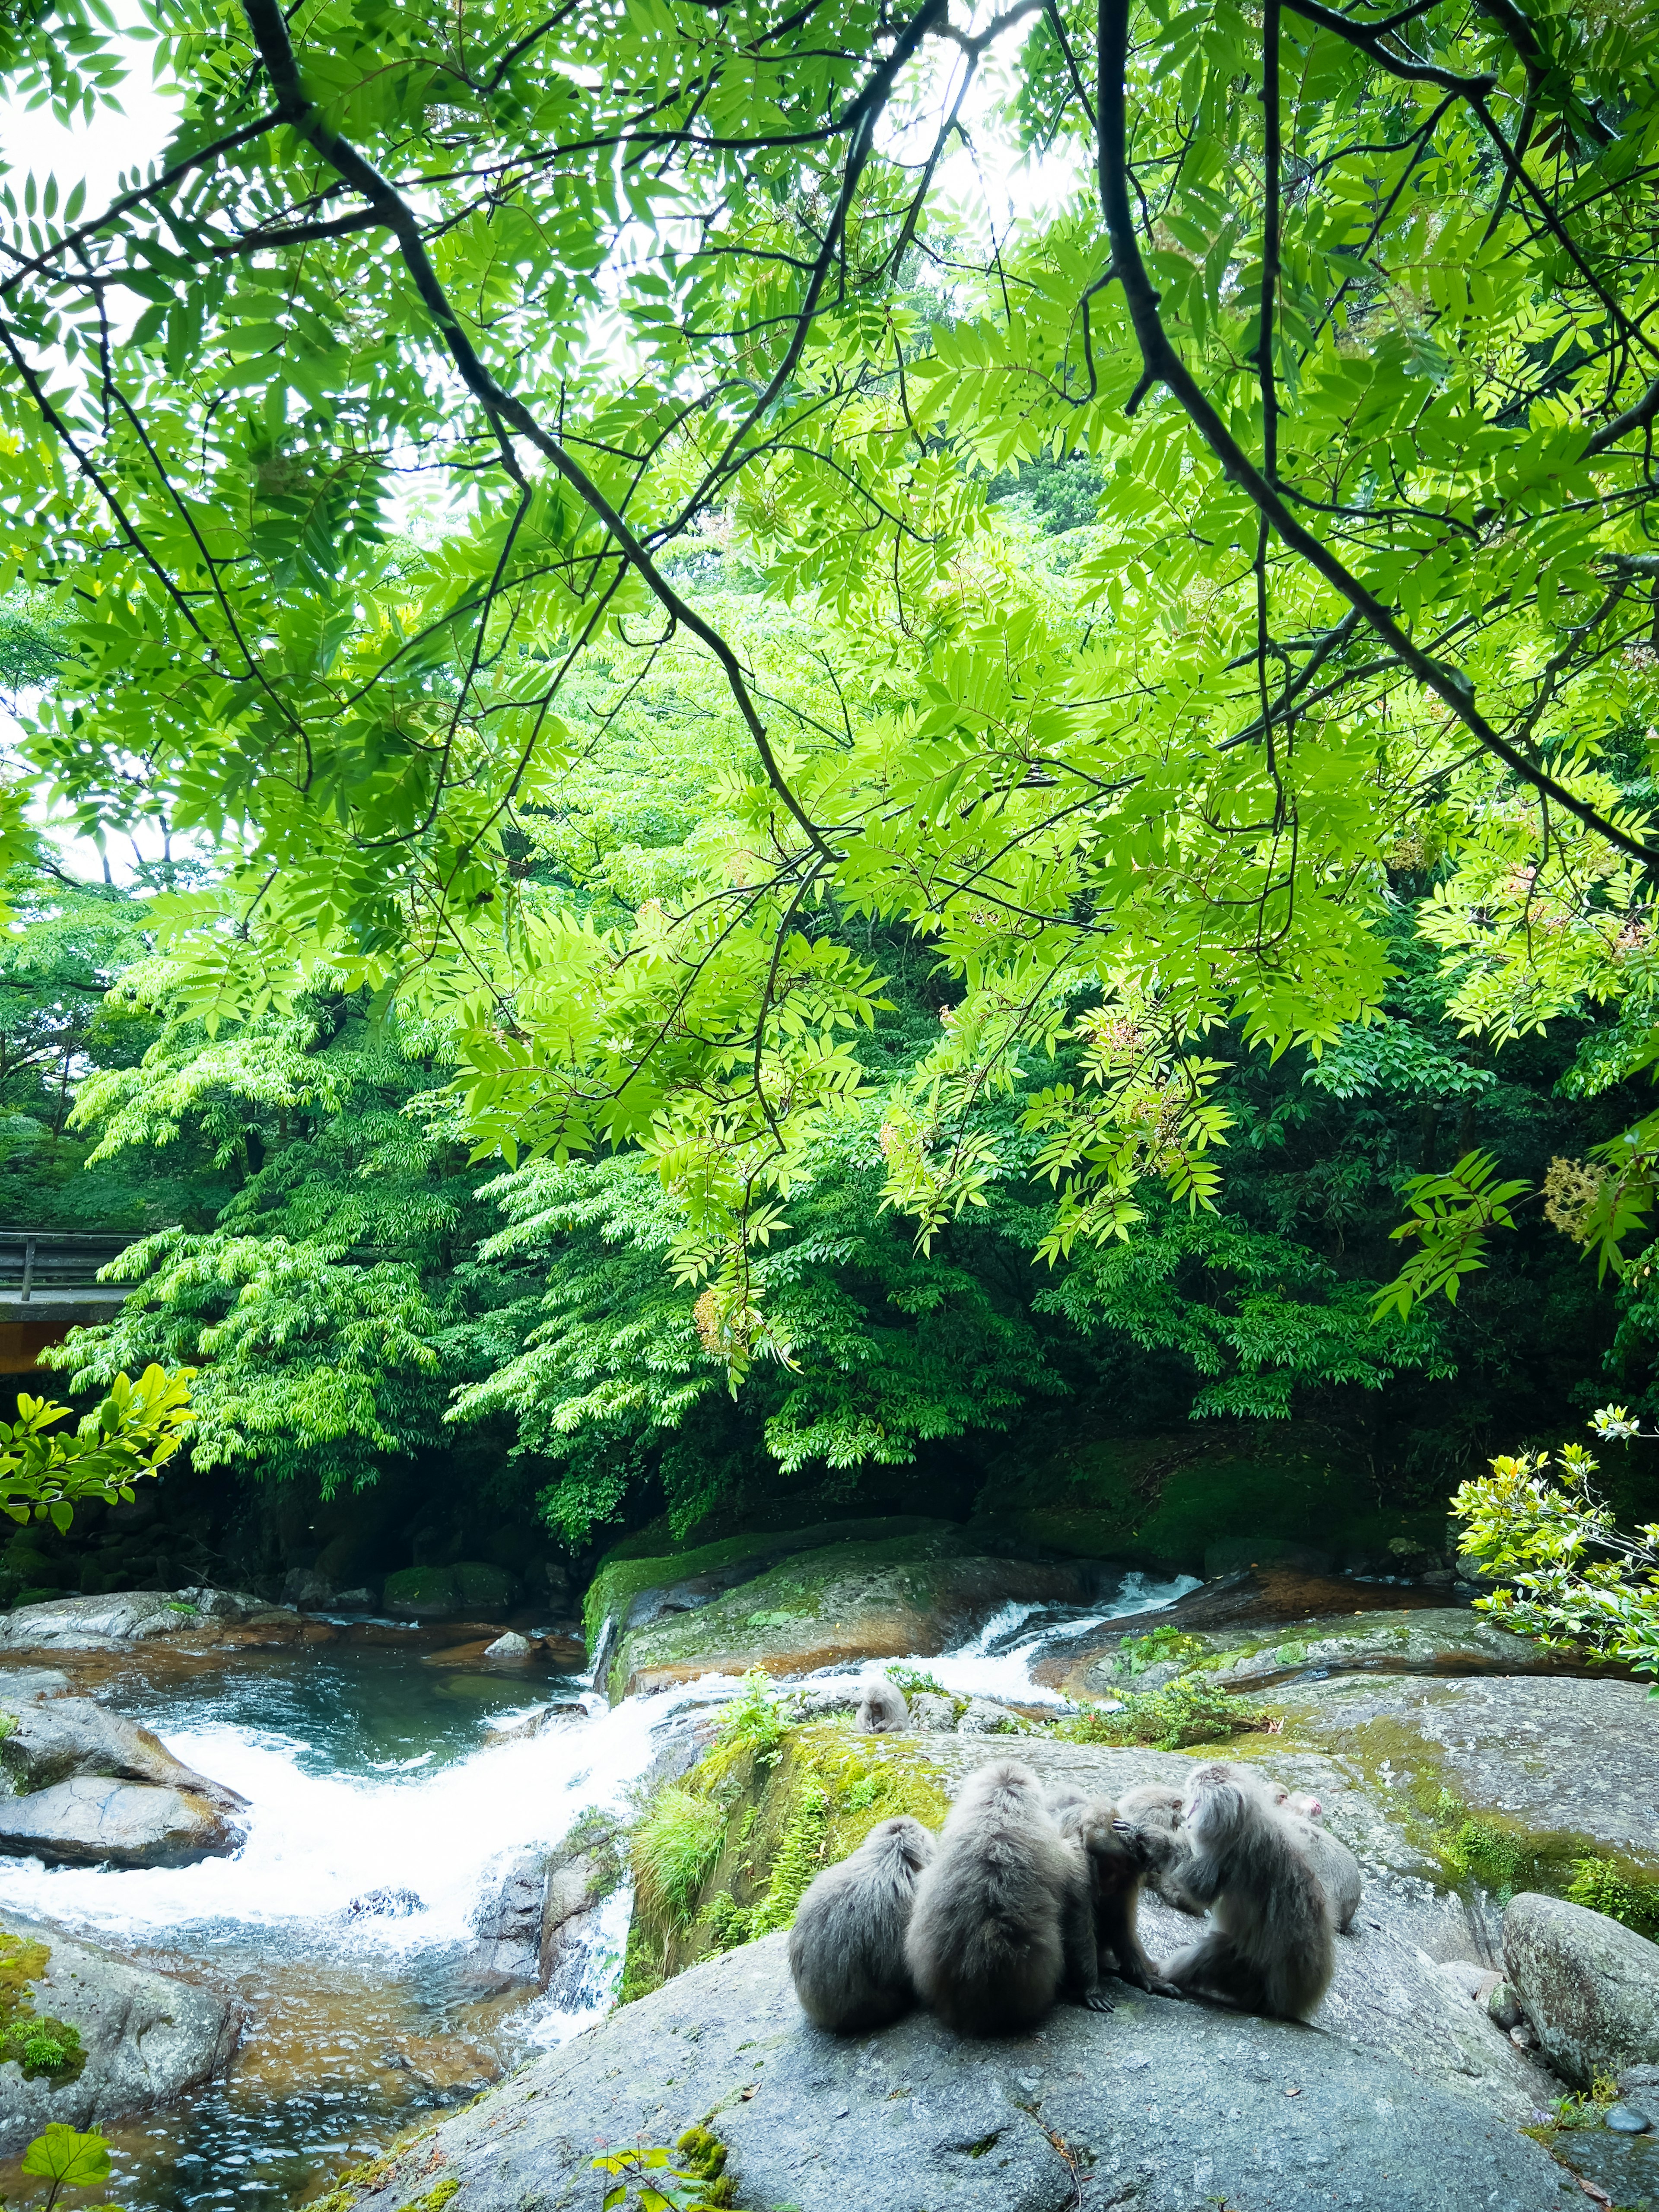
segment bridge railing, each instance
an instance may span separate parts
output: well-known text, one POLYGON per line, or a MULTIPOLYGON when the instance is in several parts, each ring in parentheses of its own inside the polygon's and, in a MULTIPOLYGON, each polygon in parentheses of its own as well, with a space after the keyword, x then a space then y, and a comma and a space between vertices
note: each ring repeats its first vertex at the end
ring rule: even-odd
POLYGON ((98 1272, 137 1239, 133 1234, 58 1231, 0 1226, 0 1300, 30 1303, 37 1293, 74 1291, 118 1300, 126 1295, 126 1286, 98 1283, 98 1272))

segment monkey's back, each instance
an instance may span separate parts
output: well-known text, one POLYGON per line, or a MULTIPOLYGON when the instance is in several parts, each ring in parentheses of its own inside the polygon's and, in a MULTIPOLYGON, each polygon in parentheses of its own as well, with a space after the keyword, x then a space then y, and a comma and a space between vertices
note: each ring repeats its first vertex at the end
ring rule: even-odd
POLYGON ((1213 1923, 1230 1938, 1246 1972, 1259 1979, 1267 2008, 1280 2017, 1305 2018, 1317 2008, 1334 1974, 1334 1910, 1297 1832, 1310 1824, 1288 1822, 1263 1805, 1242 1829, 1227 1856, 1225 1887, 1212 1908, 1213 1923))
POLYGON ((817 1876, 799 1902, 788 1942, 789 1962, 800 2003, 817 2025, 837 2033, 856 2033, 887 2024, 909 2008, 916 1996, 904 1951, 920 1870, 933 1855, 933 1838, 920 1823, 902 1815, 882 1824, 852 1856, 817 1876))
POLYGON ((1064 1965, 1060 1911, 1068 1886, 1078 1878, 1067 1846, 1039 1810, 1031 1814, 982 1802, 947 1823, 939 1854, 921 1881, 906 1941, 907 1955, 917 1992, 956 2032, 969 2035, 1012 2032, 1032 2024, 1049 2009, 1059 1992, 1064 1965))

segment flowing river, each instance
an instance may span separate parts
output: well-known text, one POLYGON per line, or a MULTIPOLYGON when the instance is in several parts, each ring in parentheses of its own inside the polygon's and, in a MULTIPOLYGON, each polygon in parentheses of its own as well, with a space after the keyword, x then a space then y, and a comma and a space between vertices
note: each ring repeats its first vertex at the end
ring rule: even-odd
MULTIPOLYGON (((33 1861, 0 1860, 0 1903, 174 1972, 210 1977, 239 1990, 250 2021, 229 2078, 168 2110, 112 2130, 112 2197, 134 2212, 270 2209, 303 2202, 434 2108, 464 2099, 536 2050, 560 2042, 605 2013, 620 1973, 630 1899, 620 1891, 602 1911, 579 2008, 469 1983, 477 1913, 518 1852, 558 1843, 585 1808, 627 1811, 653 1759, 653 1739, 689 1706, 721 1703, 738 1685, 720 1676, 609 1710, 579 1681, 450 1668, 409 1648, 349 1639, 317 1648, 240 1651, 196 1680, 111 1698, 185 1761, 251 1800, 248 1842, 239 1856, 164 1871, 49 1870, 33 1861), (580 1696, 591 1709, 587 1722, 517 1739, 502 1734, 535 1703, 580 1696), (400 1917, 350 1916, 351 1903, 374 1891, 409 1893, 400 1917)), ((1112 1598, 1088 1610, 1010 1605, 957 1651, 914 1661, 955 1693, 1054 1704, 1030 1676, 1032 1661, 1108 1620, 1158 1607, 1196 1584, 1128 1575, 1112 1598)), ((0 2191, 15 2196, 15 2164, 0 2167, 0 2191)))

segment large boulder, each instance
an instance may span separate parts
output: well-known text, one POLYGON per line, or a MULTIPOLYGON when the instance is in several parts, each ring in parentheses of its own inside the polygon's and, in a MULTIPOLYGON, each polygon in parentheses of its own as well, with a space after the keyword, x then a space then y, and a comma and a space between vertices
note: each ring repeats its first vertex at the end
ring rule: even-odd
POLYGON ((194 1791, 82 1775, 21 1798, 0 1801, 0 1853, 39 1858, 50 1864, 134 1869, 181 1866, 238 1850, 246 1838, 243 1826, 218 1805, 194 1791))
POLYGON ((1659 1705, 1639 1684, 1618 1680, 1513 1674, 1445 1677, 1355 1674, 1297 1682, 1272 1700, 1283 1715, 1285 1737, 1319 1746, 1363 1781, 1372 1808, 1399 1804, 1433 1807, 1443 1796, 1514 1844, 1522 1887, 1541 1886, 1525 1871, 1534 1854, 1564 1871, 1573 1858, 1590 1852, 1617 1853, 1644 1874, 1659 1873, 1659 1838, 1654 1823, 1654 1774, 1659 1771, 1659 1705))
POLYGON ((1398 2059, 1357 2051, 1341 2037, 1122 1992, 1110 2017, 1063 2006, 1032 2036, 986 2043, 957 2040, 932 2014, 916 2014, 877 2036, 836 2039, 808 2026, 794 1997, 781 1934, 711 1960, 514 2075, 508 2083, 370 2172, 359 2203, 389 2212, 433 2186, 456 2184, 470 2212, 519 2212, 526 2203, 597 2205, 603 2185, 591 2162, 604 2149, 672 2143, 684 2128, 705 2121, 726 2147, 736 2203, 817 2212, 906 2212, 947 2203, 957 2212, 1186 2211, 1207 2203, 1273 2206, 1273 2212, 1403 2212, 1493 2203, 1528 2212, 1582 2201, 1577 2183, 1478 2094, 1424 2079, 1398 2059))
POLYGON ((593 1808, 582 1815, 555 1850, 549 1863, 542 1917, 538 1978, 542 1988, 566 2009, 574 2009, 588 1998, 592 1937, 600 1909, 628 1878, 626 1827, 617 1817, 593 1808))
POLYGON ((0 1853, 34 1856, 56 1863, 137 1868, 180 1865, 237 1850, 245 1840, 246 1798, 177 1760, 155 1735, 89 1699, 62 1696, 21 1698, 0 1677, 0 1853))
POLYGON ((81 1775, 155 1785, 198 1795, 222 1813, 246 1810, 247 1801, 238 1793, 198 1773, 173 1755, 154 1734, 90 1699, 64 1696, 45 1699, 16 1699, 8 1682, 0 1677, 0 1779, 19 1796, 41 1791, 81 1775))
POLYGON ((52 2120, 82 2130, 104 2125, 171 2101, 222 2071, 234 2050, 244 2017, 240 2005, 224 1994, 141 1966, 102 1948, 8 1913, 0 1925, 0 2014, 5 2057, 0 2063, 0 2153, 12 2155, 52 2120))
POLYGON ((240 1626, 287 1618, 254 1595, 192 1585, 175 1592, 132 1592, 99 1596, 68 1596, 21 1607, 0 1616, 0 1650, 107 1650, 160 1636, 175 1635, 214 1626, 240 1626))
POLYGON ((1548 2059, 1568 2080, 1581 2088, 1635 2066, 1659 2062, 1659 1947, 1608 1917, 1557 1898, 1525 1892, 1510 1901, 1503 1921, 1505 1972, 1548 2059))
POLYGON ((946 1529, 877 1540, 835 1542, 790 1555, 781 1564, 693 1609, 669 1612, 623 1634, 602 1683, 615 1696, 650 1692, 714 1673, 740 1674, 756 1667, 773 1674, 799 1674, 853 1661, 940 1653, 963 1641, 1010 1602, 1079 1606, 1121 1583, 1124 1571, 1099 1561, 1035 1559, 986 1555, 962 1530, 946 1529))

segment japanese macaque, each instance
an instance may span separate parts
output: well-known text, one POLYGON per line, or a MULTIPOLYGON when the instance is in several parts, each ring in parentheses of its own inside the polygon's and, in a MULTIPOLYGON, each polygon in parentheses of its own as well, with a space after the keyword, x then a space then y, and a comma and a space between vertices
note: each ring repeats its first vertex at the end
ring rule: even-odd
POLYGON ((1270 1791, 1282 1815, 1300 1828, 1299 1841, 1323 1887, 1339 1932, 1348 1934, 1363 1895, 1363 1877, 1358 1860, 1350 1849, 1321 1824, 1322 1801, 1308 1793, 1292 1793, 1275 1784, 1270 1791))
POLYGON ((919 1820, 902 1815, 880 1823, 848 1858, 818 1874, 800 1899, 788 1942, 789 1963, 801 2006, 817 2026, 851 2034, 883 2026, 911 2008, 916 1994, 905 1955, 905 1938, 920 1875, 934 1856, 937 1839, 919 1820))
POLYGON ((1139 1898, 1154 1855, 1140 1834, 1118 1820, 1118 1808, 1103 1797, 1066 1806, 1058 1821, 1062 1833, 1075 1839, 1082 1850, 1088 1871, 1098 1962, 1103 1972, 1109 1954, 1121 1978, 1142 1990, 1168 1996, 1180 1994, 1148 1957, 1139 1936, 1138 1920, 1139 1898))
POLYGON ((859 1733, 889 1733, 903 1731, 910 1723, 908 1702, 897 1686, 883 1677, 872 1677, 861 1685, 854 1725, 859 1733))
POLYGON ((1099 1990, 1097 1954, 1085 1853, 1080 1843, 1061 1835, 1047 1808, 1036 1776, 1014 1760, 1000 1760, 975 1771, 964 1784, 940 1835, 939 1850, 920 1881, 906 1940, 906 1955, 918 1996, 960 2034, 1016 2033, 1036 2024, 1064 1990, 1091 2009, 1111 2009, 1099 1990))
POLYGON ((1120 1831, 1131 1831, 1146 1866, 1145 1883, 1165 1904, 1193 1917, 1203 1917, 1206 1908, 1193 1899, 1182 1884, 1181 1871, 1189 1851, 1181 1831, 1183 1792, 1171 1787, 1152 1784, 1136 1786, 1119 1798, 1116 1809, 1120 1831))
POLYGON ((1176 1987, 1248 2011, 1304 2020, 1318 2008, 1334 1972, 1334 1911, 1304 1845, 1304 1834, 1321 1832, 1283 1815, 1258 1778, 1243 1779, 1225 1765, 1206 1765, 1194 1771, 1182 1808, 1182 1832, 1190 1852, 1180 1878, 1192 1898, 1212 1910, 1213 1924, 1208 1934, 1165 1963, 1166 1976, 1176 1987))

